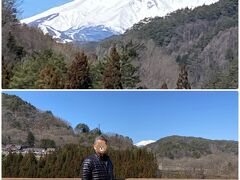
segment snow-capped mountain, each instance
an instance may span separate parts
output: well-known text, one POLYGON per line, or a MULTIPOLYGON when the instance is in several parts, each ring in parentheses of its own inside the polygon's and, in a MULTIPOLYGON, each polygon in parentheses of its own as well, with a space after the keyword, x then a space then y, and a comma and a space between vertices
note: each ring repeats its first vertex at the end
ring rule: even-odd
POLYGON ((142 147, 152 143, 157 142, 153 140, 144 140, 146 141, 141 141, 135 144, 137 147, 142 147))
POLYGON ((53 8, 32 17, 20 21, 31 26, 39 27, 44 33, 48 33, 62 42, 83 41, 97 41, 113 35, 124 33, 129 28, 134 24, 147 17, 164 16, 169 13, 178 9, 187 7, 192 8, 205 4, 207 5, 219 1, 217 0, 73 0, 73 1, 58 7, 53 8))

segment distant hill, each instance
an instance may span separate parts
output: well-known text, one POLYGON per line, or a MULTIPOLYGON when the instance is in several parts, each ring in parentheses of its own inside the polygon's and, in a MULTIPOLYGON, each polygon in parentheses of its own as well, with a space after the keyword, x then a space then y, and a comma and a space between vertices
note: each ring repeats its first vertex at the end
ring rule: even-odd
POLYGON ((56 117, 49 111, 44 112, 38 109, 27 102, 23 101, 21 98, 12 95, 2 94, 2 137, 3 143, 15 143, 22 144, 26 142, 28 132, 30 131, 34 134, 36 141, 37 145, 41 139, 51 139, 55 141, 56 145, 63 145, 67 143, 77 143, 77 139, 74 134, 73 129, 66 122, 61 119, 56 117))
MULTIPOLYGON (((2 143, 5 144, 9 143, 22 144, 26 144, 28 132, 32 132, 35 138, 35 145, 39 147, 41 139, 49 139, 54 140, 57 146, 62 146, 66 144, 80 144, 86 146, 92 146, 94 141, 95 137, 99 135, 101 131, 97 129, 92 129, 89 133, 85 133, 75 134, 73 129, 68 122, 61 119, 53 115, 51 111, 46 111, 44 112, 38 109, 29 103, 14 95, 3 94, 2 95, 2 143)), ((113 149, 121 150, 126 149, 133 147, 133 142, 129 137, 125 137, 121 135, 115 134, 106 134, 102 133, 107 137, 110 144, 113 149)))
POLYGON ((193 137, 173 136, 169 136, 171 137, 166 137, 159 140, 146 146, 146 148, 152 152, 156 155, 159 167, 162 177, 168 177, 175 178, 179 177, 200 178, 237 178, 238 170, 238 141, 214 140, 193 137))
POLYGON ((149 148, 160 157, 167 157, 171 159, 177 159, 185 157, 200 158, 201 156, 205 156, 210 154, 219 153, 229 153, 234 155, 238 155, 238 142, 234 141, 216 140, 212 140, 200 138, 191 137, 173 136, 169 136, 171 137, 166 137, 159 140, 146 146, 148 148, 149 148))

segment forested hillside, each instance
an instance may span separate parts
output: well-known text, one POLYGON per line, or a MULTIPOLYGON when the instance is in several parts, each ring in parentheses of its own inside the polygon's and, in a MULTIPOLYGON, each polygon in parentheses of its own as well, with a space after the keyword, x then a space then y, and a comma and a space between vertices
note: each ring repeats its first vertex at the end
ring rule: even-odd
POLYGON ((238 82, 238 0, 219 0, 221 1, 208 6, 205 5, 194 9, 184 9, 178 10, 164 17, 148 18, 136 24, 123 35, 110 38, 101 42, 96 48, 96 52, 99 56, 103 55, 110 46, 114 43, 120 45, 131 43, 136 50, 133 62, 139 66, 139 73, 142 87, 151 88, 159 88, 163 87, 174 88, 183 88, 188 89, 189 85, 180 85, 177 83, 190 84, 190 88, 237 88, 238 82))
POLYGON ((162 177, 169 178, 231 178, 238 178, 238 141, 212 140, 200 138, 191 137, 175 136, 169 136, 171 137, 166 137, 159 140, 154 143, 147 145, 146 148, 155 154, 158 162, 160 172, 162 177))
POLYGON ((88 89, 90 88, 99 89, 103 88, 108 89, 155 88, 154 89, 164 88, 179 89, 202 88, 218 88, 222 89, 237 88, 238 82, 238 0, 223 0, 208 6, 205 5, 194 9, 184 9, 178 10, 164 17, 158 17, 150 19, 145 19, 135 25, 122 35, 112 37, 97 43, 92 42, 82 45, 57 43, 48 35, 44 35, 39 29, 28 27, 20 23, 17 17, 17 9, 15 0, 2 0, 3 11, 2 28, 3 39, 2 37, 2 84, 3 88, 32 89, 88 89))
POLYGON ((60 147, 70 143, 79 144, 83 146, 92 146, 94 141, 95 137, 101 134, 105 134, 108 138, 112 148, 118 150, 123 150, 128 149, 133 147, 133 142, 129 137, 125 137, 117 134, 106 134, 97 128, 90 130, 88 126, 85 124, 80 123, 73 129, 68 121, 62 119, 53 115, 52 111, 47 111, 43 112, 27 102, 16 96, 6 94, 2 94, 2 142, 4 145, 9 144, 26 145, 24 146, 41 147, 44 140, 53 141, 53 143, 56 147, 60 147))

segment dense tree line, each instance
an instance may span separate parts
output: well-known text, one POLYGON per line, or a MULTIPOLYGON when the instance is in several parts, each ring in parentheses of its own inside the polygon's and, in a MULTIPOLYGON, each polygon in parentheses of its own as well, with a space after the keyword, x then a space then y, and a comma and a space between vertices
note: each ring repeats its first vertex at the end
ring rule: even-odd
MULTIPOLYGON (((77 53, 73 60, 70 64, 65 62, 63 56, 55 53, 51 49, 40 52, 35 52, 30 55, 27 55, 24 60, 15 65, 12 71, 12 75, 8 82, 8 88, 21 89, 64 89, 62 88, 71 89, 81 89, 100 88, 113 89, 132 88, 136 88, 139 81, 136 72, 136 68, 128 61, 128 57, 126 55, 120 56, 116 49, 117 48, 112 48, 109 56, 106 57, 107 61, 101 62, 96 65, 90 66, 87 55, 83 53, 77 53), (104 67, 101 67, 102 63, 104 63, 104 67)), ((6 82, 8 77, 5 74, 6 82)))
POLYGON ((214 29, 207 34, 202 37, 202 41, 201 47, 206 47, 203 45, 208 43, 206 42, 208 41, 221 30, 238 25, 238 0, 220 0, 219 2, 209 6, 205 5, 196 8, 192 10, 188 8, 182 9, 176 11, 171 13, 164 17, 158 17, 145 19, 136 24, 130 29, 126 32, 130 34, 133 33, 138 37, 150 39, 153 39, 158 45, 163 46, 167 46, 170 42, 173 37, 182 40, 175 31, 179 26, 189 23, 194 22, 201 20, 202 21, 206 20, 206 21, 214 23, 215 25, 214 29))
MULTIPOLYGON (((209 47, 215 47, 214 44, 222 33, 230 31, 232 34, 232 29, 238 28, 238 0, 221 0, 211 5, 205 5, 191 9, 187 8, 178 10, 169 14, 164 17, 158 17, 145 19, 136 24, 125 33, 127 37, 149 40, 153 40, 157 46, 159 46, 166 50, 171 54, 175 54, 176 63, 180 65, 185 65, 192 82, 191 86, 194 87, 197 83, 202 82, 199 85, 200 88, 232 89, 238 87, 238 51, 237 44, 231 45, 221 42, 220 42, 223 49, 221 53, 222 57, 219 61, 215 54, 211 54, 209 47), (192 44, 187 50, 184 46, 191 41, 192 44), (202 56, 206 50, 210 52, 208 55, 202 56), (225 64, 218 63, 224 60, 225 64), (228 54, 224 59, 224 53, 228 54), (209 62, 204 61, 209 58, 209 62), (204 77, 205 72, 208 76, 204 77)), ((166 89, 166 86, 162 84, 161 88, 166 89)), ((238 35, 234 35, 236 39, 238 35)), ((183 72, 179 72, 183 76, 183 72)), ((179 88, 179 82, 178 83, 177 88, 179 88)))
POLYGON ((17 18, 18 13, 17 8, 18 0, 3 0, 2 5, 3 9, 2 14, 4 18, 2 20, 3 33, 2 54, 2 88, 29 89, 78 89, 101 88, 109 88, 113 89, 120 88, 136 88, 139 81, 138 78, 137 69, 131 64, 130 57, 125 53, 129 50, 125 49, 124 51, 115 49, 115 55, 111 49, 111 52, 102 61, 103 67, 100 62, 93 63, 89 63, 90 59, 83 51, 76 46, 65 44, 57 44, 52 38, 47 35, 45 35, 36 28, 30 28, 25 25, 22 25, 17 18), (120 64, 118 68, 116 67, 117 63, 120 64), (119 86, 114 85, 114 83, 119 84, 119 86), (115 82, 112 82, 113 78, 115 82))
MULTIPOLYGON (((3 157, 2 166, 2 171, 3 177, 39 178, 77 178, 81 176, 81 165, 84 159, 89 155, 93 153, 92 147, 85 147, 77 145, 73 145, 69 144, 58 150, 54 153, 45 156, 38 159, 31 153, 25 155, 17 154, 11 154, 11 153, 7 156, 3 157)), ((122 151, 118 151, 110 149, 109 154, 113 163, 114 167, 114 174, 116 178, 125 178, 136 177, 143 178, 156 177, 157 169, 156 159, 152 153, 150 153, 143 149, 138 149, 135 148, 122 151)))

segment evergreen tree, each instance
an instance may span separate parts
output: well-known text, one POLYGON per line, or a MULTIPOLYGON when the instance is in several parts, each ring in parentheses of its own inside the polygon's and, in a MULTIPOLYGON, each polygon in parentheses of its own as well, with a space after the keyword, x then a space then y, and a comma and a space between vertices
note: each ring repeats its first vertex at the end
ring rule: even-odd
POLYGON ((38 85, 40 89, 56 89, 59 88, 57 87, 62 88, 58 86, 59 81, 60 81, 57 74, 55 72, 55 68, 53 66, 49 66, 47 67, 46 67, 41 71, 39 76, 38 85))
POLYGON ((101 135, 102 133, 100 129, 98 128, 94 128, 96 129, 92 129, 90 132, 93 134, 97 135, 101 135))
POLYGON ((78 134, 83 133, 87 133, 91 130, 89 128, 86 124, 80 123, 74 128, 75 133, 78 134))
POLYGON ((140 81, 138 74, 138 68, 133 65, 132 64, 132 57, 136 57, 137 55, 137 54, 134 48, 130 47, 133 46, 131 43, 129 43, 124 47, 123 47, 121 52, 120 55, 120 65, 121 71, 120 69, 121 75, 121 79, 122 85, 124 89, 129 89, 136 88, 137 85, 140 81))
POLYGON ((102 59, 104 60, 101 60, 91 65, 90 72, 92 81, 92 85, 94 89, 100 89, 104 87, 103 84, 103 76, 107 62, 106 59, 102 59))
POLYGON ((35 138, 32 132, 30 130, 28 133, 27 139, 27 143, 30 147, 34 147, 35 139, 35 138))
POLYGON ((15 38, 11 31, 10 30, 8 34, 7 45, 8 50, 9 48, 10 53, 11 53, 15 56, 14 59, 19 61, 20 60, 26 55, 26 52, 23 47, 18 45, 18 43, 17 43, 15 38))
POLYGON ((14 65, 11 63, 7 63, 5 60, 4 55, 2 58, 2 85, 3 89, 5 89, 9 88, 9 84, 11 80, 11 79, 13 76, 13 71, 14 65))
POLYGON ((165 82, 164 82, 161 87, 161 89, 168 89, 167 83, 165 82))
POLYGON ((65 84, 64 77, 63 78, 62 74, 58 73, 56 67, 52 66, 54 65, 48 65, 50 66, 46 66, 44 69, 40 71, 39 78, 37 82, 37 84, 38 88, 43 89, 60 89, 64 88, 64 82, 65 84))
POLYGON ((56 145, 54 140, 46 139, 41 139, 40 142, 40 147, 43 148, 47 149, 48 148, 56 148, 56 145))
POLYGON ((224 72, 224 71, 219 69, 217 73, 212 77, 210 79, 202 88, 211 89, 209 88, 218 89, 237 89, 238 87, 238 60, 235 59, 231 61, 230 60, 229 67, 228 71, 224 72))
MULTIPOLYGON (((90 154, 94 153, 92 147, 88 147, 70 144, 63 147, 55 152, 47 155, 37 160, 33 153, 30 153, 23 156, 15 154, 10 154, 3 159, 3 168, 2 166, 3 177, 39 178, 78 178, 81 173, 81 165, 84 159, 90 154)), ((133 178, 137 177, 148 178, 152 178, 156 177, 157 167, 156 159, 153 154, 144 149, 140 149, 136 148, 123 150, 114 150, 110 147, 109 151, 109 155, 113 163, 115 177, 119 179, 120 178, 133 178)))
MULTIPOLYGON (((138 67, 134 66, 132 63, 133 59, 137 57, 136 48, 132 43, 133 42, 131 42, 124 45, 117 51, 116 47, 114 46, 111 48, 109 56, 105 57, 105 61, 103 61, 93 68, 97 68, 98 72, 102 73, 102 80, 103 88, 110 89, 129 89, 136 88, 138 83, 140 82, 138 74, 138 67)), ((93 78, 95 79, 99 79, 99 77, 97 78, 93 78)), ((100 84, 102 83, 97 83, 100 84)))
POLYGON ((6 157, 2 157, 3 161, 2 159, 2 176, 5 177, 12 177, 12 168, 15 168, 15 164, 13 164, 14 155, 10 152, 6 157))
POLYGON ((120 61, 120 57, 117 51, 115 46, 111 49, 110 53, 110 57, 108 59, 105 70, 103 76, 103 84, 105 89, 121 89, 123 88, 121 80, 121 76, 120 61))
POLYGON ((186 68, 186 66, 185 65, 181 66, 181 67, 177 83, 177 89, 191 89, 191 87, 188 81, 188 74, 186 68))
POLYGON ((69 68, 68 73, 68 81, 67 88, 72 89, 88 89, 92 87, 92 82, 90 77, 89 68, 87 57, 84 53, 83 51, 82 53, 78 53, 75 58, 75 60, 74 60, 69 68))
POLYGON ((37 161, 33 153, 29 153, 25 155, 22 160, 20 166, 20 174, 19 172, 20 177, 28 178, 32 178, 36 177, 37 173, 37 161))
POLYGON ((48 88, 61 88, 64 86, 65 80, 66 70, 66 65, 62 56, 54 53, 51 49, 50 50, 46 50, 42 52, 36 52, 27 57, 22 63, 18 64, 14 71, 14 74, 9 85, 10 88, 25 89, 48 88))
POLYGON ((3 52, 4 55, 2 57, 2 82, 3 88, 9 88, 9 84, 12 77, 13 77, 13 73, 14 67, 16 64, 20 63, 21 59, 26 56, 26 52, 23 47, 18 45, 15 38, 11 32, 12 31, 9 31, 7 40, 6 45, 6 49, 4 50, 8 52, 3 52))

